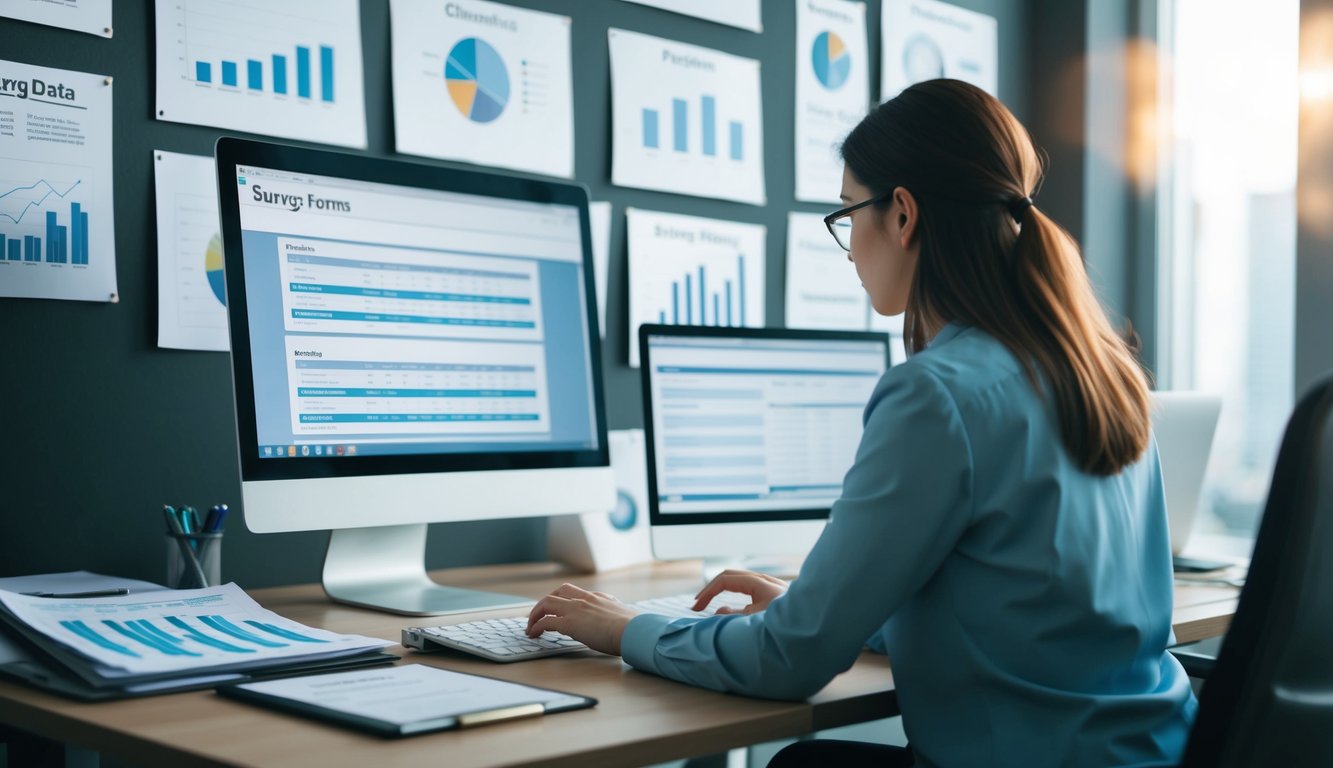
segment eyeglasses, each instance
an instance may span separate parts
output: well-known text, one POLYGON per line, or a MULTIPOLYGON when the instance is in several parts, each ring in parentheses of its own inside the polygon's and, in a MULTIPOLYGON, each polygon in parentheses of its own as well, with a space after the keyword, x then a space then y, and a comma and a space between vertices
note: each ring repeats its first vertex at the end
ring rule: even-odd
POLYGON ((892 193, 876 196, 859 203, 838 210, 824 217, 824 223, 839 246, 849 253, 851 249, 852 214, 861 209, 888 198, 892 193))

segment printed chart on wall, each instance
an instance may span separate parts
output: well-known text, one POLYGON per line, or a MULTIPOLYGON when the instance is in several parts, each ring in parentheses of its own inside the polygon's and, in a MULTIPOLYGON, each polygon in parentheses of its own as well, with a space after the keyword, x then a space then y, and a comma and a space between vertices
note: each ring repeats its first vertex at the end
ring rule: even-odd
POLYGON ((973 84, 997 96, 998 70, 997 22, 995 18, 934 0, 883 0, 881 21, 883 47, 882 60, 881 100, 887 100, 912 84, 926 80, 944 77, 962 80, 973 84))
POLYGON ((229 343, 215 167, 211 158, 160 151, 154 151, 158 255, 158 346, 170 348, 217 351, 228 351, 229 343))
POLYGON ((103 76, 0 61, 0 296, 105 301, 117 301, 112 182, 112 87, 103 76))
POLYGON ((687 325, 762 327, 765 322, 765 250, 766 230, 765 226, 681 215, 629 209, 627 215, 630 284, 629 307, 629 366, 638 367, 638 326, 648 323, 687 325))
POLYGON ((612 182, 617 185, 733 200, 760 205, 765 203, 759 62, 706 48, 617 29, 608 30, 612 73, 612 182))
POLYGON ((645 5, 699 18, 716 23, 750 30, 756 32, 762 32, 760 0, 671 0, 626 0, 637 4, 645 5))
POLYGON ((357 0, 325 0, 317 4, 291 0, 156 0, 156 118, 359 148, 367 147, 359 8, 357 0))
POLYGON ((413 0, 396 0, 391 4, 393 93, 396 145, 399 152, 537 172, 572 178, 574 167, 570 18, 481 0, 457 0, 447 3, 424 3, 413 0))
POLYGON ((842 164, 836 148, 867 112, 869 93, 869 63, 864 3, 841 0, 803 0, 797 4, 796 108, 795 119, 796 200, 816 202, 837 202, 842 176, 842 164))
POLYGON ((111 0, 0 0, 0 16, 8 17, 39 24, 73 30, 108 38, 112 37, 112 11, 111 0))

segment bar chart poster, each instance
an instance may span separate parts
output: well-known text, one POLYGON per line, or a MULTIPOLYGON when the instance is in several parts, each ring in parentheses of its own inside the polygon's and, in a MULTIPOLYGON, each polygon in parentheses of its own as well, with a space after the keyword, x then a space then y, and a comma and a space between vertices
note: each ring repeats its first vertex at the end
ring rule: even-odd
POLYGON ((831 236, 819 214, 788 212, 785 306, 785 327, 792 328, 851 330, 867 330, 869 300, 853 265, 848 262, 847 254, 831 236))
POLYGON ((762 327, 765 323, 765 264, 766 230, 765 226, 689 216, 632 209, 627 210, 629 286, 629 366, 638 367, 638 327, 648 323, 733 327, 762 327))
POLYGON ((836 149, 866 113, 869 105, 869 62, 864 3, 844 0, 804 0, 797 4, 797 37, 795 95, 795 196, 797 200, 813 202, 838 202, 842 176, 842 163, 836 149))
POLYGON ((521 170, 568 178, 574 175, 573 100, 570 17, 480 0, 453 0, 447 3, 394 0, 391 4, 392 72, 396 151, 404 153, 521 170))
POLYGON ((612 80, 612 181, 615 185, 738 201, 759 205, 766 204, 759 61, 705 48, 618 29, 608 30, 612 80))
POLYGON ((228 323, 226 312, 215 165, 211 158, 160 151, 153 152, 155 173, 158 259, 158 347, 226 352, 229 348, 228 323))
POLYGON ((156 117, 161 120, 220 127, 260 134, 359 148, 367 147, 359 3, 355 0, 323 0, 317 4, 293 0, 156 0, 156 117))
POLYGON ((39 24, 82 32, 108 38, 113 37, 111 0, 0 0, 0 16, 8 17, 39 24))
POLYGON ((101 301, 117 301, 112 182, 112 87, 105 76, 0 61, 0 296, 101 301))
POLYGON ((921 81, 943 77, 966 81, 997 96, 998 72, 998 27, 996 18, 935 0, 884 0, 881 15, 882 55, 881 100, 890 99, 909 86, 921 81))

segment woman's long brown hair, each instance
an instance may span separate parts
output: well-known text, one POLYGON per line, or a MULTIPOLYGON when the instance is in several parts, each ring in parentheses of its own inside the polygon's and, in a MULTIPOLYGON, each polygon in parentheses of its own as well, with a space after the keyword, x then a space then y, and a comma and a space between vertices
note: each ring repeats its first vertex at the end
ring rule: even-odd
MULTIPOLYGON (((1149 439, 1148 388, 1145 376, 1129 346, 1114 331, 1095 295, 1073 237, 1025 198, 1036 197, 1044 165, 1026 130, 1001 102, 978 88, 956 80, 935 80, 916 84, 873 110, 849 135, 842 146, 843 159, 852 175, 876 196, 885 196, 900 185, 912 193, 918 203, 920 254, 905 317, 906 345, 913 353, 926 346, 926 329, 951 320, 980 328, 1003 343, 1023 364, 1034 387, 1052 396, 1066 450, 1084 471, 1101 476, 1113 475, 1142 456, 1149 439)), ((877 205, 881 216, 889 201, 885 200, 877 205)))

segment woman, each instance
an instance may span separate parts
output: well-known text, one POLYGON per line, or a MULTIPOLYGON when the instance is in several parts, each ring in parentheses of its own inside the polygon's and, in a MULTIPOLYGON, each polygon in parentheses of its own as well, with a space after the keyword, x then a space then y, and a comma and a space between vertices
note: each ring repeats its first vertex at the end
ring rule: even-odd
MULTIPOLYGON (((918 765, 1093 766, 1175 764, 1197 707, 1186 674, 1165 649, 1171 639, 1172 577, 1161 476, 1150 434, 1146 377, 1097 304, 1074 241, 1030 200, 1041 180, 1041 162, 1025 129, 994 97, 959 81, 937 80, 914 85, 864 118, 843 143, 845 208, 827 217, 879 314, 905 313, 905 338, 913 357, 885 373, 866 408, 863 440, 827 527, 791 586, 745 571, 722 574, 699 594, 700 605, 725 589, 752 596, 745 613, 691 621, 639 614, 610 597, 565 585, 534 607, 529 631, 561 631, 648 672, 717 690, 782 699, 806 698, 850 666, 865 645, 889 653, 906 730, 918 765)), ((885 747, 813 742, 785 750, 775 762, 911 764, 885 747)))

